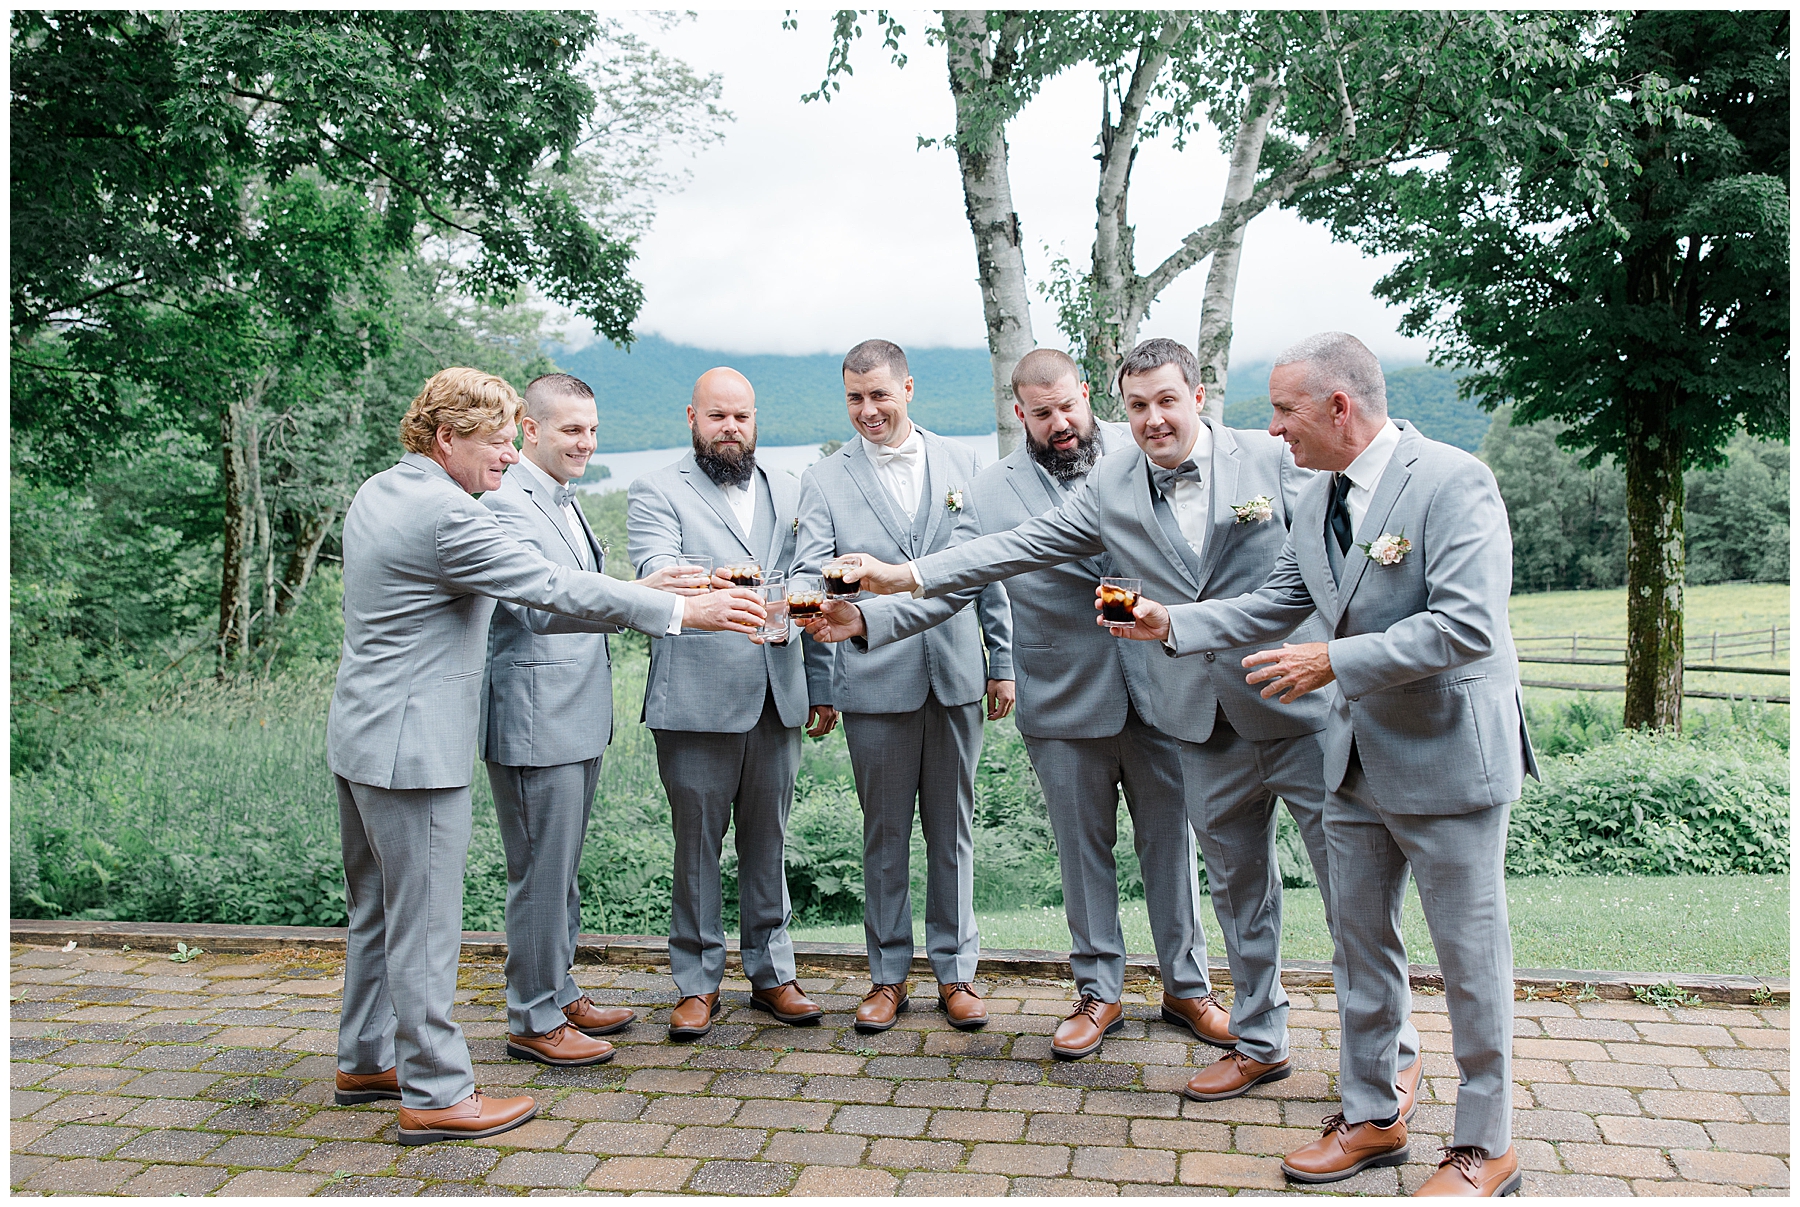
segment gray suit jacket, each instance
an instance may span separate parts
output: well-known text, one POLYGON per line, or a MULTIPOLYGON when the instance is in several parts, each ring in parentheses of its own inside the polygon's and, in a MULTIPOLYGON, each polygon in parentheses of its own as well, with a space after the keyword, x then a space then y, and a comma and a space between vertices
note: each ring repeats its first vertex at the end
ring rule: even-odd
MULTIPOLYGON (((1016 726, 1025 736, 1060 739, 1109 737, 1122 731, 1128 715, 1128 693, 1121 655, 1124 644, 1093 622, 1092 601, 1101 576, 1111 573, 1104 554, 1018 575, 1008 584, 1017 690, 1016 726)), ((1032 458, 1024 443, 1005 458, 980 472, 969 493, 975 504, 964 509, 953 541, 959 545, 991 533, 1010 531, 1030 519, 1059 507, 1066 497, 1032 458)), ((890 609, 891 622, 884 635, 867 638, 867 645, 904 638, 942 621, 947 597, 906 601, 890 609)), ((1103 455, 1133 446, 1128 427, 1119 424, 1099 423, 1103 455)))
POLYGON ((1402 434, 1355 537, 1363 545, 1385 533, 1406 536, 1413 547, 1397 565, 1375 565, 1354 545, 1344 559, 1341 583, 1332 574, 1324 542, 1332 478, 1322 474, 1302 493, 1286 548, 1266 583, 1249 595, 1171 609, 1173 653, 1186 654, 1264 644, 1281 636, 1297 617, 1317 609, 1332 634, 1329 649, 1336 682, 1313 696, 1326 696, 1331 709, 1324 737, 1326 784, 1340 787, 1354 742, 1370 785, 1383 808, 1399 813, 1454 814, 1516 801, 1526 772, 1538 776, 1525 725, 1507 610, 1512 576, 1512 545, 1506 512, 1491 471, 1470 454, 1424 437, 1406 421, 1395 421, 1402 434))
MULTIPOLYGON (((866 598, 860 602, 870 637, 865 649, 844 642, 832 647, 830 662, 807 663, 812 701, 852 713, 908 713, 923 706, 929 693, 945 706, 973 703, 984 696, 986 678, 1013 680, 1010 613, 1006 591, 997 584, 943 604, 942 623, 903 640, 888 640, 903 600, 866 598), (964 606, 975 601, 980 622, 964 606)), ((796 573, 817 573, 824 562, 841 553, 866 552, 885 561, 907 561, 949 545, 960 518, 946 502, 951 491, 962 492, 964 509, 972 506, 970 488, 981 466, 970 448, 919 428, 926 446, 927 476, 912 523, 894 507, 858 437, 807 469, 802 477, 796 573)))
MULTIPOLYGON (((916 563, 927 596, 1106 552, 1117 576, 1142 578, 1145 595, 1162 602, 1236 596, 1261 584, 1282 550, 1296 492, 1310 474, 1295 467, 1282 442, 1261 432, 1230 429, 1212 423, 1214 452, 1210 464, 1212 527, 1198 559, 1183 541, 1179 551, 1158 517, 1146 457, 1135 444, 1103 457, 1081 489, 1061 508, 1022 523, 1010 532, 987 536, 916 563), (1272 519, 1239 524, 1231 508, 1260 494, 1272 499, 1272 519)), ((1316 732, 1324 727, 1324 701, 1303 701, 1288 707, 1264 700, 1246 682, 1239 661, 1251 649, 1223 651, 1190 664, 1173 664, 1146 644, 1112 638, 1122 645, 1119 654, 1131 700, 1144 720, 1169 735, 1195 743, 1209 740, 1221 707, 1239 735, 1258 741, 1316 732)), ((1082 609, 1083 622, 1097 629, 1091 594, 1082 609)), ((1306 614, 1291 616, 1286 633, 1306 624, 1306 614)), ((1323 629, 1295 634, 1298 640, 1324 639, 1323 629)))
POLYGON ((345 640, 328 722, 328 764, 334 773, 355 782, 391 789, 457 788, 471 784, 488 650, 488 628, 496 599, 588 621, 610 622, 652 633, 665 631, 676 606, 672 595, 549 562, 508 535, 487 508, 463 490, 434 460, 409 452, 393 467, 371 477, 359 489, 345 518, 343 534, 345 640))
MULTIPOLYGON (((480 729, 482 759, 508 766, 548 767, 586 761, 603 755, 612 733, 610 659, 605 633, 617 632, 616 624, 588 622, 502 601, 495 609, 489 634, 489 668, 480 729)), ((507 472, 499 489, 484 494, 480 500, 508 535, 546 560, 579 572, 584 568, 560 508, 529 471, 516 466, 507 472)), ((590 564, 603 570, 604 555, 582 516, 590 564)))
MULTIPOLYGON (((801 640, 792 626, 787 644, 755 644, 742 634, 697 632, 679 634, 653 641, 643 714, 644 722, 654 729, 731 733, 746 733, 757 725, 771 689, 783 724, 794 728, 805 723, 808 701, 801 640)), ((758 492, 758 533, 743 533, 726 497, 697 464, 691 452, 675 464, 637 479, 629 488, 628 525, 631 558, 641 577, 687 556, 712 557, 716 567, 736 561, 755 561, 766 574, 786 575, 793 556, 799 485, 790 473, 757 470, 752 484, 758 492), (763 509, 772 505, 772 516, 766 518, 763 509)))

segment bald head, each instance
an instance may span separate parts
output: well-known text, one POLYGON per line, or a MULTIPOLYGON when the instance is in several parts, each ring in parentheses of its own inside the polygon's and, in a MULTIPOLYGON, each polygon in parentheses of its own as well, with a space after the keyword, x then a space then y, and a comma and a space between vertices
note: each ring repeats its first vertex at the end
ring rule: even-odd
POLYGON ((754 472, 756 437, 754 391, 746 377, 730 367, 718 367, 705 372, 695 383, 687 413, 697 464, 719 485, 739 485, 748 481, 754 472))
POLYGON ((737 370, 727 367, 716 367, 701 375, 696 381, 692 390, 691 404, 698 409, 702 402, 719 401, 745 402, 754 407, 754 390, 747 378, 737 370))

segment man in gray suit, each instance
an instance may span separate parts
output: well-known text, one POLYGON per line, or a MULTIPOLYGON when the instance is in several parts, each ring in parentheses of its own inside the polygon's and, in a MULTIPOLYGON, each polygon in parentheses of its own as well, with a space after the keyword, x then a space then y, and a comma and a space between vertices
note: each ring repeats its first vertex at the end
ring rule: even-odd
POLYGON ((349 926, 338 1056, 337 1101, 341 1104, 398 1098, 401 1144, 484 1137, 516 1127, 537 1112, 532 1098, 486 1099, 475 1087, 467 1045, 451 1014, 460 946, 463 874, 471 826, 470 791, 491 617, 496 598, 583 621, 614 623, 657 634, 687 627, 752 632, 766 614, 752 592, 731 591, 688 599, 549 562, 509 536, 471 494, 499 489, 505 468, 519 460, 513 442, 520 399, 503 379, 461 367, 434 375, 400 423, 406 453, 398 464, 364 482, 343 521, 345 641, 328 723, 328 759, 338 790, 349 926))
MULTIPOLYGON (((1150 597, 1193 599, 1235 596, 1262 583, 1287 539, 1294 498, 1310 474, 1296 467, 1280 442, 1262 433, 1225 428, 1203 417, 1204 390, 1193 354, 1172 340, 1139 343, 1121 363, 1120 382, 1136 446, 1104 457, 1082 489, 1056 511, 904 568, 872 567, 863 580, 879 590, 912 588, 927 596, 1105 551, 1118 575, 1138 578, 1150 597)), ((1286 709, 1265 700, 1224 660, 1178 665, 1144 647, 1126 646, 1120 655, 1133 703, 1149 724, 1178 740, 1189 813, 1206 865, 1214 910, 1224 935, 1235 991, 1228 1024, 1214 996, 1164 998, 1163 1017, 1229 1052, 1191 1080, 1185 1092, 1199 1101, 1226 1099, 1290 1074, 1286 997, 1280 983, 1281 882, 1275 851, 1277 797, 1286 801, 1310 853, 1331 924, 1334 902, 1322 828, 1323 786, 1317 733, 1324 725, 1323 701, 1286 709)), ((1407 1096, 1417 1094, 1416 1033, 1403 1036, 1407 1096)), ((1291 621, 1309 633, 1318 623, 1298 614, 1291 621)))
MULTIPOLYGON (((824 1012, 797 987, 784 862, 785 828, 800 760, 800 729, 810 716, 799 632, 790 626, 789 634, 771 642, 708 634, 675 635, 653 643, 643 715, 655 738, 660 774, 669 798, 676 843, 670 945, 671 971, 681 997, 669 1020, 671 1037, 696 1038, 712 1030, 726 958, 719 857, 725 828, 734 820, 739 872, 741 955, 754 1006, 789 1024, 816 1022, 824 1012)), ((727 568, 771 580, 785 577, 794 553, 799 485, 790 473, 770 473, 756 464, 755 395, 748 380, 731 368, 715 368, 697 379, 687 413, 694 450, 677 463, 640 478, 629 487, 630 556, 642 575, 693 558, 710 558, 718 585, 727 585, 727 568)), ((827 734, 837 719, 829 706, 811 708, 812 733, 827 734)))
POLYGON ((1394 1044, 1410 1003, 1406 954, 1398 924, 1410 869, 1444 975, 1459 1082, 1452 1144, 1419 1195, 1503 1195, 1515 1192, 1521 1179, 1510 1135, 1512 972, 1504 877, 1508 817, 1526 774, 1538 774, 1527 735, 1507 611, 1511 582, 1511 541, 1506 512, 1490 470, 1475 458, 1387 417, 1384 380, 1377 359, 1354 337, 1334 331, 1309 338, 1281 355, 1271 376, 1272 432, 1288 442, 1298 464, 1322 471, 1300 498, 1288 543, 1267 582, 1250 595, 1167 608, 1144 600, 1129 636, 1165 642, 1168 653, 1219 658, 1280 637, 1315 607, 1328 625, 1328 640, 1290 644, 1246 656, 1250 682, 1287 704, 1325 697, 1330 714, 1324 737, 1325 825, 1339 934, 1334 966, 1342 1033, 1339 1084, 1344 1111, 1328 1118, 1322 1138, 1288 1155, 1283 1168, 1296 1181, 1327 1182, 1407 1159, 1406 1123, 1394 1087, 1394 1044))
MULTIPOLYGON (((981 700, 988 696, 990 719, 1006 715, 1014 699, 1006 592, 996 585, 978 594, 979 621, 959 604, 944 623, 916 636, 866 651, 839 645, 828 663, 808 665, 812 701, 833 706, 842 714, 864 820, 865 927, 873 986, 857 1010, 856 1025, 862 1031, 886 1031, 909 1002, 907 978, 913 953, 909 848, 915 798, 927 849, 926 952, 939 984, 938 999, 953 1025, 967 1029, 986 1024, 986 1008, 972 985, 980 948, 973 912, 973 792, 982 738, 981 700)), ((842 365, 847 408, 858 437, 808 469, 802 479, 796 569, 814 575, 841 550, 879 550, 905 560, 948 545, 980 465, 968 447, 917 428, 907 416, 914 386, 902 350, 888 341, 869 340, 852 349, 842 365)), ((870 636, 882 637, 894 610, 878 602, 865 609, 870 636)))
MULTIPOLYGON (((610 661, 606 635, 618 629, 613 623, 591 623, 503 601, 492 615, 481 755, 486 763, 507 860, 507 946, 508 1052, 516 1057, 561 1066, 594 1064, 610 1058, 613 1045, 595 1037, 624 1030, 636 1016, 629 1008, 599 1006, 573 981, 572 966, 580 924, 579 866, 604 753, 612 732, 610 661)), ((482 501, 508 536, 549 561, 576 570, 602 572, 606 557, 577 503, 572 482, 582 475, 596 446, 597 416, 591 388, 572 376, 558 373, 535 378, 525 389, 521 460, 482 501)), ((671 589, 666 576, 642 584, 671 589)))
MULTIPOLYGON (((1114 571, 1105 553, 1018 575, 1008 584, 1017 677, 1017 724, 1042 788, 1058 851, 1079 1003, 1053 1036, 1053 1055, 1075 1060, 1099 1049, 1106 1035, 1120 1028, 1126 948, 1119 920, 1117 872, 1113 851, 1117 836, 1117 802, 1122 787, 1130 814, 1166 999, 1172 1008, 1188 1008, 1208 995, 1205 941, 1200 926, 1194 836, 1188 821, 1178 741, 1147 724, 1134 703, 1124 663, 1137 653, 1091 623, 1091 601, 1102 577, 1114 571)), ((1095 422, 1078 365, 1062 351, 1038 348, 1021 359, 1012 373, 1012 387, 1026 439, 1012 454, 978 474, 957 530, 958 544, 991 532, 1006 532, 1061 505, 1083 488, 1102 455, 1133 447, 1128 428, 1095 422)), ((894 619, 885 641, 903 639, 944 618, 944 599, 891 603, 894 619)), ((851 639, 873 649, 860 608, 828 600, 830 620, 813 631, 832 640, 851 639)))

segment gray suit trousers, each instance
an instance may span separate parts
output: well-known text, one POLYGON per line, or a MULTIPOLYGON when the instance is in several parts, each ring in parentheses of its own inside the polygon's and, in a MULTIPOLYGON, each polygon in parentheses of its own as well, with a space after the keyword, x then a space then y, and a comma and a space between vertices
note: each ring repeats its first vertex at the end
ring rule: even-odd
POLYGON ((460 1026, 451 1019, 460 952, 464 872, 472 820, 469 788, 382 789, 336 777, 349 918, 348 941, 338 1052, 339 1071, 367 1075, 397 1066, 403 1106, 437 1110, 464 1100, 475 1090, 470 1054, 460 1026))
MULTIPOLYGON (((1191 817, 1207 867, 1209 891, 1224 940, 1233 980, 1232 1032, 1239 1037, 1238 1051, 1267 1064, 1288 1058, 1288 999, 1280 982, 1283 889, 1275 847, 1278 799, 1285 801, 1297 825, 1318 880, 1329 931, 1337 936, 1325 826, 1322 749, 1316 733, 1255 742, 1238 735, 1221 711, 1207 743, 1180 742, 1191 817)), ((1409 1068, 1417 1056, 1420 1040, 1405 1013, 1397 1042, 1397 1068, 1409 1068)))
POLYGON ((771 694, 755 727, 741 734, 653 729, 661 778, 669 798, 676 845, 670 943, 671 973, 682 996, 701 995, 718 991, 725 971, 726 943, 723 927, 720 855, 725 829, 734 819, 740 895, 740 946, 745 974, 755 988, 771 988, 795 978, 793 945, 788 933, 791 911, 784 866, 785 831, 800 760, 800 729, 784 727, 771 694))
POLYGON ((865 933, 873 982, 891 984, 907 980, 914 950, 910 885, 910 843, 916 799, 927 854, 925 927, 927 955, 938 982, 948 984, 973 981, 979 956, 979 938, 973 913, 973 787, 983 736, 983 704, 941 705, 933 692, 920 709, 906 713, 845 713, 843 723, 864 818, 865 933))
POLYGON ((1199 918, 1200 896, 1195 868, 1195 845, 1183 791, 1180 742, 1146 724, 1132 709, 1120 733, 1102 738, 1057 739, 1024 737, 1025 744, 1043 791, 1058 850, 1072 948, 1071 961, 1078 993, 1111 1003, 1121 1000, 1126 949, 1119 920, 1117 870, 1113 852, 1117 837, 1117 803, 1121 786, 1133 823, 1135 847, 1142 870, 1147 910, 1165 994, 1180 998, 1202 997, 1210 991, 1205 940, 1199 918))
POLYGON ((1407 957, 1399 926, 1409 870, 1417 881, 1424 915, 1444 976, 1454 1055, 1460 1074, 1452 1146, 1478 1146, 1491 1157, 1504 1153, 1511 1143, 1513 971, 1504 874, 1505 845, 1511 805, 1505 804, 1454 815, 1395 814, 1380 807, 1353 749, 1343 785, 1326 800, 1325 821, 1339 934, 1334 968, 1342 1033, 1339 1084, 1346 1120, 1387 1119, 1396 1112, 1394 1039, 1410 1009, 1407 957))
POLYGON ((514 767, 488 761, 487 767, 507 862, 506 955, 505 967, 509 1033, 530 1036, 544 1035, 566 1022, 561 1010, 583 995, 570 971, 580 928, 580 891, 577 874, 601 768, 600 756, 584 761, 546 767, 514 767))

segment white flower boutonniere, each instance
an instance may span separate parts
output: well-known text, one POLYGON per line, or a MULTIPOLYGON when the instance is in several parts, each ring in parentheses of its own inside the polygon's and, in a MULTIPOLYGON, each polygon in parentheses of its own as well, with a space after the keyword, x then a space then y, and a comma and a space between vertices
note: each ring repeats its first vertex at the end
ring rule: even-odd
POLYGON ((797 534, 799 526, 799 520, 797 515, 793 521, 793 531, 797 534))
POLYGON ((963 493, 960 489, 951 489, 946 496, 946 508, 952 512, 961 512, 964 506, 963 493))
POLYGON ((1411 543, 1402 533, 1396 534, 1383 533, 1372 541, 1358 544, 1368 558, 1379 565, 1389 566, 1399 564, 1412 548, 1411 543))
POLYGON ((1273 511, 1271 497, 1264 495, 1259 495, 1239 504, 1231 505, 1237 524, 1256 523, 1265 523, 1272 519, 1273 511))

